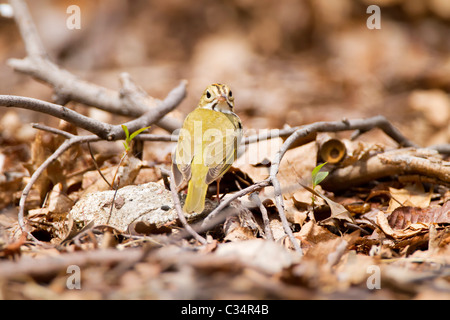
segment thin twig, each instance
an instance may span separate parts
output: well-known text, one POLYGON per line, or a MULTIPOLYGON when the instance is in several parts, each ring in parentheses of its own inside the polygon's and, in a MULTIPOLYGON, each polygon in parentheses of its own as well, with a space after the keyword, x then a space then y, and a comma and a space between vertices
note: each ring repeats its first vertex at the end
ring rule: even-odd
POLYGON ((290 135, 296 131, 297 130, 301 128, 302 127, 296 126, 298 127, 293 127, 285 129, 274 129, 262 132, 262 133, 251 135, 247 137, 244 138, 242 142, 244 145, 262 141, 267 140, 274 138, 286 137, 290 135))
MULTIPOLYGON (((114 187, 115 190, 111 204, 111 206, 108 218, 107 217, 106 225, 108 225, 113 212, 113 208, 115 207, 115 200, 119 187, 120 181, 120 177, 118 177, 118 182, 114 187)), ((113 182, 114 184, 114 179, 113 182)))
POLYGON ((119 180, 116 185, 116 178, 119 171, 121 165, 125 159, 126 155, 127 157, 127 152, 125 151, 122 156, 118 164, 113 177, 112 182, 113 189, 116 189, 116 187, 118 188, 120 182, 119 180))
POLYGON ((172 142, 177 142, 178 140, 178 136, 173 134, 172 135, 168 135, 148 134, 142 133, 135 137, 134 139, 138 140, 147 141, 153 141, 172 142))
POLYGON ((270 177, 270 181, 274 188, 275 203, 278 211, 279 216, 281 220, 283 228, 290 240, 296 251, 301 255, 303 255, 303 252, 299 244, 293 234, 286 217, 284 207, 284 203, 280 184, 278 180, 275 175, 270 177))
POLYGON ((93 142, 101 140, 99 137, 93 135, 87 136, 77 136, 73 135, 70 139, 64 141, 53 154, 44 161, 36 170, 32 175, 24 189, 23 189, 21 197, 19 201, 19 205, 18 222, 21 230, 27 232, 25 227, 24 216, 25 206, 26 200, 32 187, 39 177, 49 165, 71 147, 77 144, 88 142, 93 142))
POLYGON ((102 178, 108 185, 112 190, 113 188, 113 187, 106 178, 101 171, 100 167, 99 167, 97 162, 94 156, 89 142, 87 142, 87 146, 91 157, 93 161, 94 165, 96 169, 99 173, 102 178))
POLYGON ((256 192, 255 192, 250 195, 250 199, 254 202, 259 209, 261 213, 263 220, 265 231, 266 239, 273 241, 274 239, 272 231, 270 227, 270 221, 268 215, 267 209, 266 208, 261 201, 261 200, 256 192))
POLYGON ((60 135, 66 138, 67 139, 69 139, 74 136, 74 135, 66 131, 51 127, 38 123, 33 123, 32 126, 33 128, 48 132, 55 134, 60 135))
POLYGON ((264 180, 254 184, 235 193, 226 199, 222 201, 221 202, 203 221, 202 224, 202 228, 203 228, 207 225, 225 208, 233 201, 236 199, 255 191, 257 191, 261 189, 270 185, 270 184, 269 180, 264 180))

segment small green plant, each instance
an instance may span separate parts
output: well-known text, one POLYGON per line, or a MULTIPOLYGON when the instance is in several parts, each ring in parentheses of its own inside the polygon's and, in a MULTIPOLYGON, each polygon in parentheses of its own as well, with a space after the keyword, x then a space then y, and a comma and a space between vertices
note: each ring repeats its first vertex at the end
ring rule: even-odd
POLYGON ((131 143, 134 138, 141 133, 146 130, 150 128, 151 127, 147 127, 141 128, 137 130, 130 135, 129 131, 126 125, 121 125, 122 128, 125 133, 126 137, 124 142, 123 143, 125 150, 120 160, 114 175, 113 178, 112 184, 109 184, 109 182, 102 175, 100 169, 99 171, 101 175, 111 188, 115 190, 111 204, 110 212, 106 223, 108 224, 111 217, 115 199, 119 187, 120 181, 120 175, 118 178, 117 175, 120 167, 125 158, 127 157, 130 151, 131 147, 131 143))
POLYGON ((137 130, 130 135, 127 126, 123 125, 122 124, 122 128, 125 133, 126 137, 125 141, 123 142, 126 152, 129 152, 131 145, 132 140, 138 135, 144 131, 150 128, 150 126, 148 127, 141 128, 137 130))
POLYGON ((312 178, 313 189, 319 184, 328 176, 329 172, 320 172, 321 169, 327 162, 324 163, 319 165, 314 168, 311 174, 312 178))
MULTIPOLYGON (((314 168, 311 174, 312 180, 312 189, 314 190, 318 184, 319 184, 328 176, 329 172, 323 171, 322 172, 320 171, 322 168, 327 162, 326 162, 319 165, 314 168)), ((312 201, 312 205, 314 209, 315 197, 314 195, 313 195, 311 197, 312 201)))
POLYGON ((113 178, 113 184, 112 182, 113 189, 116 184, 116 177, 119 169, 121 165, 124 160, 128 155, 130 150, 131 150, 131 143, 134 138, 139 134, 144 131, 150 128, 151 127, 147 127, 141 128, 137 130, 130 135, 128 128, 124 125, 120 125, 125 133, 126 137, 125 142, 123 142, 123 143, 125 150, 119 162, 119 164, 113 178))

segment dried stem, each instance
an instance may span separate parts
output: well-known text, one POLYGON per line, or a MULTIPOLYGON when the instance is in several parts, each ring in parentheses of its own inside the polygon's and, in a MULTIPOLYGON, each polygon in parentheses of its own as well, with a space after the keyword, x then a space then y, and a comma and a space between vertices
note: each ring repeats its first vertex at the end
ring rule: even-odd
POLYGON ((113 189, 113 187, 112 185, 103 174, 101 171, 100 167, 99 167, 97 162, 92 151, 91 146, 90 148, 90 144, 88 141, 87 145, 90 155, 93 161, 94 165, 96 169, 99 173, 102 178, 111 189, 113 189))
POLYGON ((208 225, 209 225, 212 220, 215 219, 218 214, 225 208, 230 205, 231 202, 239 198, 255 191, 257 191, 261 189, 270 185, 270 184, 269 180, 263 180, 252 185, 235 193, 221 202, 204 220, 202 223, 202 228, 204 228, 208 225))
POLYGON ((265 229, 265 230, 266 239, 273 241, 274 239, 272 231, 270 227, 270 221, 269 219, 267 210, 265 206, 264 206, 256 192, 255 192, 250 195, 250 198, 256 205, 260 210, 262 216, 265 229))

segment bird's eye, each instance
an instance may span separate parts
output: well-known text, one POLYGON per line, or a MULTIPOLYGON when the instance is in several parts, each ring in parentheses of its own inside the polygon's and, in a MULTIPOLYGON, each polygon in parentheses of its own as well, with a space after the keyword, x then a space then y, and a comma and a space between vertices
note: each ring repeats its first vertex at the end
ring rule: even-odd
POLYGON ((232 91, 229 91, 229 96, 231 99, 232 95, 232 91))
POLYGON ((211 98, 211 94, 210 91, 208 91, 206 92, 206 96, 209 100, 211 98))

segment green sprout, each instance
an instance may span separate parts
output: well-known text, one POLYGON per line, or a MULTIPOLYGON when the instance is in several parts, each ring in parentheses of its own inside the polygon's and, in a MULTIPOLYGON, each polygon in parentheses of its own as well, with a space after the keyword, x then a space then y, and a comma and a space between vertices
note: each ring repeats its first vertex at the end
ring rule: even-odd
POLYGON ((312 178, 313 189, 319 184, 328 176, 329 172, 320 172, 321 169, 327 162, 324 163, 319 165, 314 168, 311 174, 312 178))
POLYGON ((131 142, 135 137, 144 131, 150 128, 150 126, 148 127, 141 128, 137 130, 130 135, 127 126, 123 125, 122 124, 122 128, 125 133, 126 137, 125 142, 124 140, 123 144, 127 153, 130 150, 131 142))
MULTIPOLYGON (((329 172, 322 172, 320 171, 321 169, 327 162, 324 163, 319 165, 314 168, 311 174, 312 179, 312 183, 313 189, 314 190, 318 184, 319 184, 328 176, 329 172)), ((314 208, 315 197, 314 195, 311 196, 312 201, 312 205, 314 208)))

